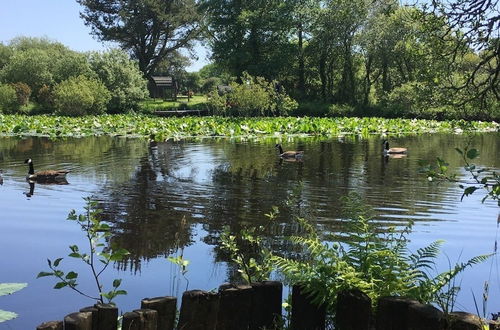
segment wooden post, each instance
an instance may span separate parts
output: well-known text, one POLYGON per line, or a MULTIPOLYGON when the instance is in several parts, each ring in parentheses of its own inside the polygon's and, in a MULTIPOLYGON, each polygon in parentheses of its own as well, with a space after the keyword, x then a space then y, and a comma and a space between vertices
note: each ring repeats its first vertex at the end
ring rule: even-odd
POLYGON ((480 317, 476 315, 464 312, 453 312, 449 314, 450 318, 450 325, 449 329, 454 330, 483 330, 480 317))
POLYGON ((376 330, 401 329, 408 329, 409 325, 409 306, 413 304, 419 304, 418 301, 412 299, 400 297, 383 297, 379 299, 378 306, 376 314, 376 330))
POLYGON ((157 324, 158 314, 156 310, 148 309, 137 309, 139 310, 134 310, 135 313, 139 314, 140 318, 141 324, 140 330, 157 330, 157 324))
POLYGON ((122 330, 141 330, 141 315, 135 312, 128 312, 123 315, 122 324, 122 330))
POLYGON ((92 314, 92 328, 93 330, 97 330, 98 328, 98 309, 94 306, 87 306, 89 307, 85 307, 79 310, 81 312, 91 312, 92 314))
POLYGON ((312 330, 325 329, 326 323, 326 307, 323 305, 319 306, 313 303, 308 295, 304 293, 300 285, 294 285, 292 288, 292 301, 291 328, 295 330, 312 330))
POLYGON ((48 321, 50 322, 45 322, 37 326, 36 330, 63 330, 63 321, 48 321))
POLYGON ((250 314, 252 303, 252 296, 253 290, 251 286, 245 285, 222 285, 219 289, 220 298, 219 303, 219 308, 217 316, 217 330, 247 329, 250 324, 250 314))
POLYGON ((443 313, 439 310, 433 306, 419 303, 415 304, 409 304, 408 317, 409 317, 408 321, 411 326, 411 330, 425 330, 429 329, 442 330, 446 329, 446 320, 443 313))
POLYGON ((183 293, 182 302, 179 320, 178 329, 187 330, 215 330, 217 325, 217 317, 219 306, 219 295, 216 293, 199 290, 191 290, 183 293))
POLYGON ((371 299, 366 294, 359 290, 354 289, 352 290, 346 290, 339 292, 337 296, 336 317, 336 329, 341 330, 370 330, 372 309, 371 304, 371 299))
POLYGON ((95 304, 94 307, 98 309, 98 313, 97 329, 101 329, 105 330, 110 329, 117 329, 118 313, 118 309, 115 305, 111 304, 95 304))
POLYGON ((177 300, 176 297, 171 297, 165 296, 167 297, 146 298, 141 301, 141 309, 151 309, 157 311, 157 330, 170 330, 174 329, 177 304, 177 300))
POLYGON ((269 329, 276 328, 281 319, 282 309, 282 289, 283 291, 282 283, 277 281, 265 281, 261 282, 252 283, 251 286, 253 289, 251 318, 250 329, 269 329))
POLYGON ((92 313, 90 312, 78 312, 74 313, 71 313, 64 317, 64 329, 67 330, 92 330, 92 313))

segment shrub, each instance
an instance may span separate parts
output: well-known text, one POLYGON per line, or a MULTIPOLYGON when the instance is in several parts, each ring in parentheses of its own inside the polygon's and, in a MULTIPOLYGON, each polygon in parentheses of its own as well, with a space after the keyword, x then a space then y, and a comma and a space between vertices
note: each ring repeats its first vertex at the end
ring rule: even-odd
POLYGON ((84 76, 80 76, 74 77, 60 83, 54 88, 53 97, 55 109, 57 114, 62 115, 75 116, 91 114, 101 114, 105 112, 107 104, 111 98, 110 92, 106 88, 99 80, 94 79, 90 79, 84 76))
POLYGON ((113 113, 121 113, 133 110, 137 110, 139 101, 143 100, 148 96, 147 83, 138 67, 137 63, 129 59, 128 55, 124 52, 117 49, 113 49, 108 52, 102 53, 90 53, 89 60, 92 69, 111 93, 111 99, 108 105, 108 112, 113 113))
POLYGON ((205 79, 203 83, 202 84, 201 91, 204 93, 209 93, 215 89, 217 87, 215 86, 221 85, 221 79, 216 77, 211 77, 206 79, 205 79))
POLYGON ((18 111, 20 107, 20 103, 19 105, 18 100, 15 89, 12 85, 2 84, 4 85, 0 85, 0 112, 7 113, 14 113, 18 111))
POLYGON ((209 107, 215 112, 213 114, 235 116, 267 116, 286 115, 298 107, 297 102, 288 96, 282 87, 275 81, 269 82, 261 77, 253 77, 245 72, 242 79, 243 84, 233 83, 230 86, 230 90, 227 94, 220 95, 215 88, 209 95, 209 107))
POLYGON ((15 89, 17 97, 18 103, 23 106, 28 104, 30 96, 31 96, 31 88, 26 84, 22 82, 18 82, 11 85, 15 89))

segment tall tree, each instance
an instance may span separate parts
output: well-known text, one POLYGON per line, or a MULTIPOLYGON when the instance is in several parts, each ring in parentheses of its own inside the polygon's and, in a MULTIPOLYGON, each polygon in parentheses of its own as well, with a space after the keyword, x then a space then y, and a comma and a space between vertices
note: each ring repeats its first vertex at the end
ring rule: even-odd
POLYGON ((91 27, 92 33, 102 41, 110 41, 118 43, 122 49, 129 51, 134 59, 138 59, 139 67, 146 77, 151 76, 158 64, 167 56, 178 49, 192 47, 192 41, 197 38, 201 30, 200 25, 201 18, 196 0, 76 0, 84 8, 80 15, 84 20, 86 25, 91 27))
POLYGON ((463 83, 453 87, 459 90, 471 88, 475 90, 474 98, 484 100, 492 94, 496 101, 500 102, 500 27, 499 0, 432 0, 432 6, 424 5, 424 9, 429 9, 434 14, 445 19, 443 24, 447 27, 443 37, 453 36, 458 42, 454 52, 446 54, 454 61, 472 50, 476 52, 480 59, 463 83), (464 43, 469 47, 460 47, 464 43))

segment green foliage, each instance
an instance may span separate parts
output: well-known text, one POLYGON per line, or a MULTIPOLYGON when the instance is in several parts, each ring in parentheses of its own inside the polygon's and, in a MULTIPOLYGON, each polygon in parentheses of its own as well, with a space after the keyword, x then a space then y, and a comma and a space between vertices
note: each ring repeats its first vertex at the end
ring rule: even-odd
POLYGON ((76 117, 39 116, 3 115, 0 121, 0 134, 6 134, 18 136, 29 135, 41 135, 53 137, 106 135, 135 136, 149 137, 153 131, 158 139, 179 138, 190 136, 253 136, 306 134, 320 136, 337 136, 345 134, 353 134, 358 135, 374 133, 419 134, 432 132, 448 133, 458 131, 466 122, 473 130, 485 132, 498 130, 500 125, 496 123, 480 122, 411 120, 400 119, 364 118, 322 118, 300 117, 246 118, 220 117, 200 117, 162 118, 154 116, 134 115, 111 115, 76 117))
POLYGON ((458 183, 460 187, 463 191, 461 199, 472 194, 477 191, 482 191, 485 193, 482 202, 489 198, 497 201, 498 206, 500 206, 500 175, 494 169, 490 169, 485 167, 481 168, 472 163, 473 160, 479 157, 479 150, 470 147, 471 140, 463 149, 454 148, 461 156, 463 163, 463 168, 470 176, 470 180, 459 179, 457 174, 449 174, 449 164, 438 156, 434 165, 426 161, 420 161, 421 171, 427 175, 429 181, 434 181, 439 182, 444 181, 458 183))
POLYGON ((458 263, 450 270, 433 277, 430 273, 438 256, 441 241, 436 241, 414 253, 408 251, 408 237, 412 227, 411 223, 402 229, 389 228, 385 233, 380 234, 375 223, 371 222, 370 214, 358 195, 352 194, 345 198, 347 217, 342 227, 347 231, 339 235, 342 241, 336 242, 324 241, 312 224, 303 218, 296 219, 304 235, 290 237, 302 253, 300 258, 293 259, 275 255, 270 258, 289 282, 301 284, 307 292, 311 293, 315 302, 319 304, 326 304, 330 313, 334 313, 337 293, 341 290, 355 288, 363 290, 375 303, 380 296, 397 295, 412 297, 424 303, 437 303, 445 312, 449 312, 459 288, 452 284, 456 276, 468 267, 486 260, 489 256, 479 256, 471 259, 465 263, 458 263))
POLYGON ((20 82, 12 84, 12 85, 15 89, 19 105, 24 106, 28 104, 30 96, 31 96, 31 89, 27 84, 20 82))
MULTIPOLYGON (((230 232, 229 228, 225 227, 220 237, 221 241, 221 248, 225 251, 229 253, 231 259, 238 267, 238 271, 241 275, 242 279, 248 284, 258 281, 268 280, 273 267, 270 257, 270 252, 263 246, 262 235, 269 227, 260 226, 258 227, 253 227, 240 230, 238 234, 234 235, 230 232)), ((279 212, 277 207, 274 207, 272 211, 266 215, 269 220, 268 225, 276 218, 279 212)))
POLYGON ((57 258, 53 260, 47 259, 50 272, 41 271, 36 278, 50 276, 54 277, 59 281, 55 284, 54 289, 59 289, 67 287, 84 296, 104 303, 104 299, 107 299, 108 303, 112 303, 114 298, 119 295, 124 295, 128 293, 124 290, 119 289, 121 283, 121 279, 115 279, 112 283, 112 289, 106 292, 101 282, 100 277, 110 264, 114 262, 123 260, 129 252, 124 249, 118 247, 110 241, 111 234, 109 225, 104 221, 100 219, 101 210, 97 208, 97 203, 90 198, 85 198, 86 203, 85 210, 85 214, 77 215, 74 209, 69 214, 67 220, 74 221, 79 225, 81 229, 85 234, 88 244, 88 252, 83 252, 76 244, 69 247, 71 251, 68 255, 68 257, 80 260, 89 267, 93 278, 96 284, 98 296, 88 294, 78 289, 78 278, 79 274, 74 271, 63 272, 59 266, 63 258, 57 258))
POLYGON ((33 46, 31 42, 18 47, 13 46, 15 50, 9 61, 0 72, 0 75, 3 81, 12 83, 23 82, 29 86, 35 95, 43 85, 52 86, 74 76, 84 75, 91 76, 91 71, 87 61, 84 55, 70 50, 60 44, 41 43, 43 46, 35 42, 33 46))
POLYGON ((136 62, 130 60, 126 53, 117 49, 113 49, 103 53, 98 53, 94 52, 89 54, 89 62, 92 69, 111 94, 111 98, 107 106, 108 113, 120 113, 133 110, 137 110, 139 102, 148 96, 147 83, 138 67, 136 62))
POLYGON ((53 100, 56 113, 60 115, 77 116, 92 114, 101 114, 105 112, 107 104, 111 98, 111 94, 99 80, 86 78, 85 76, 79 76, 77 77, 73 77, 55 86, 53 93, 53 100))
POLYGON ((243 84, 233 83, 230 85, 231 89, 228 93, 221 95, 215 88, 210 94, 208 103, 216 115, 233 116, 276 116, 285 115, 297 108, 298 104, 286 94, 276 81, 269 82, 261 77, 252 77, 247 73, 243 73, 243 84))
MULTIPOLYGON (((22 289, 27 286, 27 283, 0 283, 0 296, 7 295, 9 295, 22 289)), ((12 312, 6 311, 0 309, 0 323, 13 319, 17 317, 17 314, 12 312)))
POLYGON ((85 22, 92 30, 93 34, 101 40, 113 41, 119 44, 121 48, 130 52, 139 63, 139 67, 145 77, 152 76, 160 62, 169 55, 182 47, 189 47, 191 42, 196 38, 200 31, 200 24, 201 17, 198 11, 198 3, 193 0, 185 0, 181 1, 171 0, 127 1, 117 2, 113 0, 76 0, 83 8, 81 15, 85 22))
POLYGON ((0 84, 0 113, 16 113, 20 107, 15 89, 12 85, 8 84, 0 84))

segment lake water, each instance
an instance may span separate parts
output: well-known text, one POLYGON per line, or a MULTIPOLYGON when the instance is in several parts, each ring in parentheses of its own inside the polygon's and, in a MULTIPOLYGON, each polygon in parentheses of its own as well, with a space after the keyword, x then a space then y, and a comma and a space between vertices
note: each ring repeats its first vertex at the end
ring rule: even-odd
MULTIPOLYGON (((218 247, 221 230, 227 225, 234 233, 244 226, 264 224, 273 205, 282 206, 298 183, 303 183, 299 199, 314 213, 314 221, 324 234, 342 231, 340 197, 356 191, 375 212, 375 219, 382 229, 389 225, 404 226, 410 219, 415 221, 410 244, 414 250, 438 239, 446 240, 439 266, 442 272, 449 262, 465 261, 474 256, 493 252, 497 242, 499 209, 492 200, 481 204, 482 193, 478 192, 460 202, 461 190, 454 184, 445 183, 438 185, 427 181, 418 171, 420 159, 432 160, 439 156, 447 160, 452 170, 461 172, 459 155, 453 148, 463 146, 468 138, 463 135, 428 134, 390 138, 391 145, 407 146, 410 153, 406 157, 383 159, 381 151, 381 136, 364 139, 346 137, 331 139, 305 138, 275 139, 199 139, 163 142, 153 146, 140 139, 102 137, 56 140, 41 138, 0 138, 0 164, 3 180, 0 191, 0 282, 28 282, 28 287, 12 295, 0 297, 0 308, 18 313, 17 319, 0 324, 0 329, 32 329, 44 321, 56 320, 94 302, 67 289, 54 290, 55 278, 34 279, 39 272, 48 270, 46 258, 66 257, 61 263, 63 270, 75 270, 80 273, 80 289, 95 292, 89 271, 75 260, 67 257, 68 245, 76 244, 85 249, 84 235, 75 222, 65 220, 70 209, 83 213, 84 197, 95 196, 106 217, 113 225, 113 239, 132 253, 129 260, 105 271, 103 284, 109 288, 113 278, 123 278, 122 286, 129 294, 115 300, 123 313, 140 307, 141 298, 165 295, 180 296, 185 289, 215 289, 222 283, 235 278, 235 270, 218 247), (36 169, 69 169, 68 185, 29 185, 25 179, 27 168, 24 158, 32 158, 36 169), (278 159, 274 145, 280 141, 285 149, 305 150, 302 162, 289 162, 278 159), (177 266, 166 260, 167 255, 181 255, 190 262, 186 278, 182 277, 177 266)), ((490 282, 488 312, 500 312, 500 280, 498 257, 494 256, 486 262, 466 271, 460 278, 462 289, 456 309, 474 311, 472 291, 481 306, 484 281, 490 282)), ((500 169, 500 133, 475 134, 472 145, 482 154, 474 163, 500 169)), ((287 252, 286 236, 294 233, 297 227, 288 213, 284 212, 278 217, 276 229, 265 237, 277 251, 287 252)))

